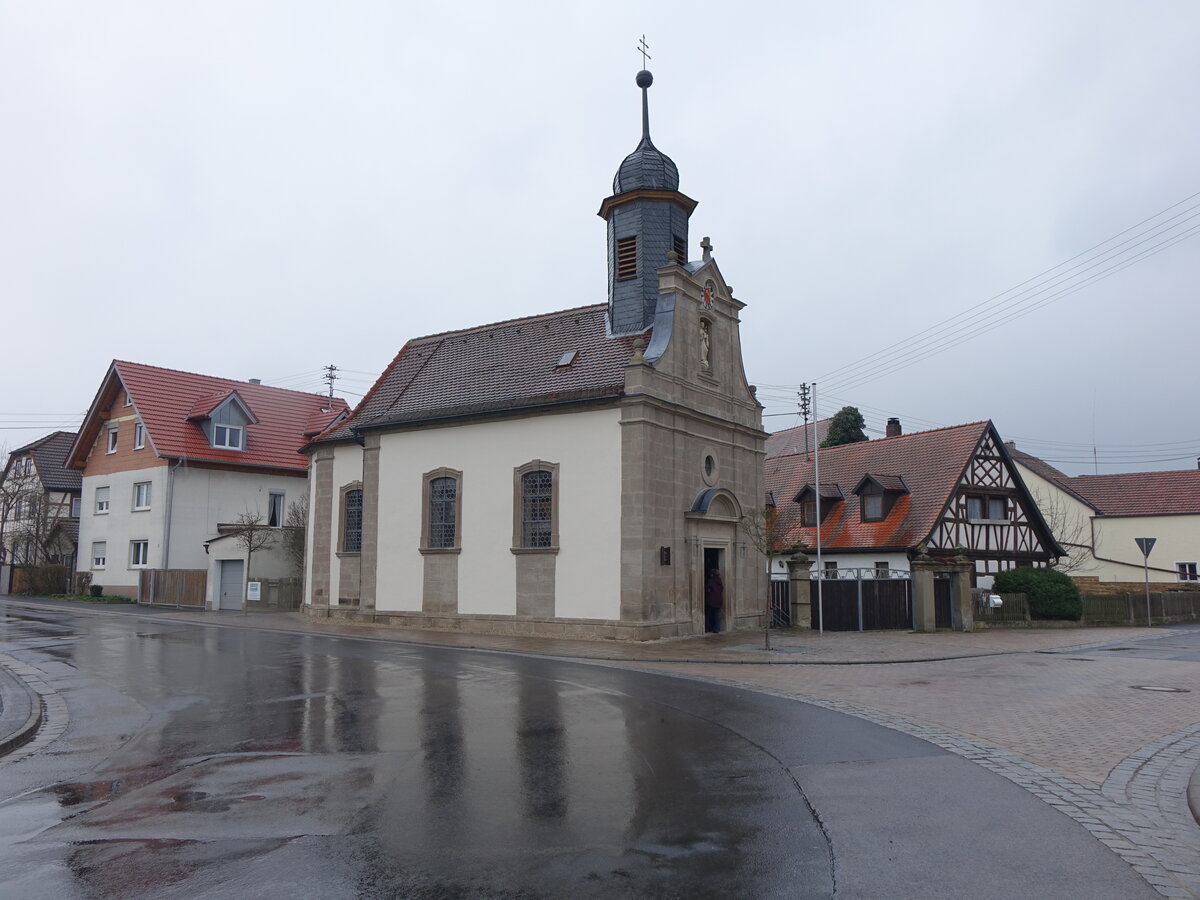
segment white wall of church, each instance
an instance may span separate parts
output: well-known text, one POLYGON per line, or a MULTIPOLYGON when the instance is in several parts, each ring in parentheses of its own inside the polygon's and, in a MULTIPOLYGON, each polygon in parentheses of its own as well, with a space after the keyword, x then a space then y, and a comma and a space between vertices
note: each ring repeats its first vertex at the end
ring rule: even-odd
POLYGON ((513 615, 516 611, 516 558, 511 551, 513 536, 513 469, 535 459, 559 464, 559 552, 555 560, 555 613, 556 617, 616 619, 620 616, 621 431, 619 410, 607 409, 385 434, 381 436, 379 467, 379 544, 376 607, 379 611, 417 611, 421 610, 423 559, 419 552, 422 518, 422 482, 424 473, 440 467, 462 470, 461 553, 458 557, 458 606, 460 613, 513 615))

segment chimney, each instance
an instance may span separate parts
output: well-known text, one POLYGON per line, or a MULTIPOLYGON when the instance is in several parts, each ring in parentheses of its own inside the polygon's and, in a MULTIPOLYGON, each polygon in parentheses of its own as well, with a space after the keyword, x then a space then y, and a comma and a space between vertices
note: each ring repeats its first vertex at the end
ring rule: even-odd
POLYGON ((885 436, 888 438, 900 436, 902 432, 901 424, 899 418, 895 417, 891 417, 887 421, 885 436))
POLYGON ((251 378, 247 380, 249 384, 261 385, 261 379, 257 378, 251 378))

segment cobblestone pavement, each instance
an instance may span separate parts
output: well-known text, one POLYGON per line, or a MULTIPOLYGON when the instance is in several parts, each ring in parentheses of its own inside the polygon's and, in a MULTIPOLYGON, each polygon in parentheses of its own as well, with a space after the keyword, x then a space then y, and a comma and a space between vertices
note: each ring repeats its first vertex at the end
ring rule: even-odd
POLYGON ((1165 897, 1200 897, 1200 827, 1187 804, 1188 779, 1200 764, 1200 670, 1195 661, 1131 657, 1099 647, 902 664, 786 666, 644 663, 639 668, 747 686, 847 713, 908 733, 968 758, 1018 784, 1080 823, 1132 866, 1165 897), (1147 691, 1145 687, 1184 688, 1187 692, 1147 691))

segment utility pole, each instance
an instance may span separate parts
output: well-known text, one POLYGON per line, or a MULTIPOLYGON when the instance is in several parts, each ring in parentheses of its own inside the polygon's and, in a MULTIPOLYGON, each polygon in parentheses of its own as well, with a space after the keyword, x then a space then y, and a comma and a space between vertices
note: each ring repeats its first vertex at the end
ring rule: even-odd
POLYGON ((819 464, 819 444, 816 438, 816 384, 812 383, 812 403, 814 419, 813 426, 815 501, 816 546, 816 560, 818 595, 818 613, 820 622, 819 633, 823 634, 824 628, 823 603, 823 570, 821 536, 821 528, 822 506, 819 464))
POLYGON ((324 367, 324 373, 323 380, 328 384, 328 395, 331 400, 334 396, 334 385, 337 378, 337 374, 338 368, 334 364, 330 364, 324 367))
POLYGON ((798 394, 798 402, 799 410, 803 418, 806 458, 810 456, 809 443, 809 438, 807 426, 809 421, 810 409, 810 404, 809 385, 806 383, 801 385, 798 394))

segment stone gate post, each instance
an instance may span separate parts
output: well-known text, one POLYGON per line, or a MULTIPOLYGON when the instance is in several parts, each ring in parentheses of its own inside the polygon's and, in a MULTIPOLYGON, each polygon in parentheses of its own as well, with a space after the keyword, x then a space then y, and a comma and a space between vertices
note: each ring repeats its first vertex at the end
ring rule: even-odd
POLYGON ((951 566, 945 567, 951 570, 951 604, 952 628, 959 631, 970 632, 974 630, 973 608, 970 575, 975 565, 963 555, 958 555, 951 566))
POLYGON ((936 615, 934 581, 934 575, 938 565, 925 554, 921 554, 910 563, 912 582, 913 624, 914 631, 921 632, 936 632, 936 615))
POLYGON ((792 555, 786 562, 788 570, 792 628, 812 629, 811 600, 811 587, 810 558, 801 551, 792 555))

